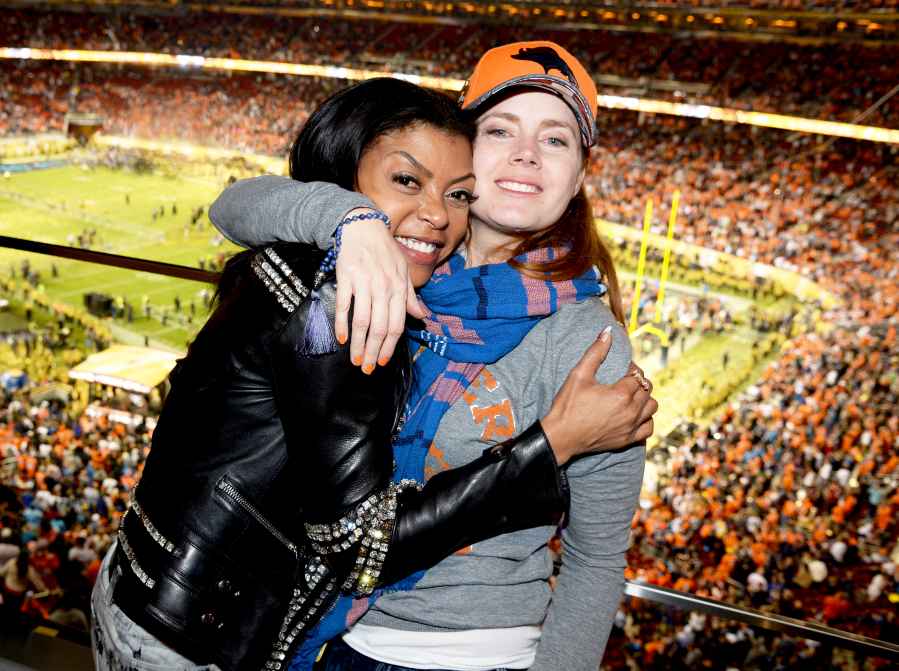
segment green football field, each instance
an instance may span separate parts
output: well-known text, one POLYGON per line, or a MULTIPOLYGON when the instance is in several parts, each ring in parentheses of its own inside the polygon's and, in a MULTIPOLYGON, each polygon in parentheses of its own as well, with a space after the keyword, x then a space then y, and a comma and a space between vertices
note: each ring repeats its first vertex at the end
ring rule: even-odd
MULTIPOLYGON (((90 229, 97 231, 91 249, 197 267, 200 260, 234 252, 236 247, 219 236, 204 213, 225 185, 190 176, 177 178, 119 170, 72 166, 5 175, 0 180, 0 234, 66 245, 77 246, 77 237, 90 229), (198 224, 190 226, 191 214, 201 205, 205 211, 198 224), (166 214, 153 219, 153 212, 162 206, 166 214)), ((0 274, 7 275, 14 269, 18 277, 23 259, 40 272, 41 285, 51 298, 83 307, 83 294, 94 291, 125 299, 134 306, 134 321, 117 320, 115 334, 122 338, 150 336, 151 342, 182 348, 206 318, 200 293, 213 287, 205 284, 0 248, 0 274), (147 319, 140 309, 145 296, 157 316, 147 319), (186 322, 192 300, 196 309, 192 325, 186 322), (182 302, 181 314, 175 312, 174 301, 177 296, 182 302), (51 263, 57 266, 58 278, 51 277, 51 263), (163 309, 168 312, 165 326, 160 322, 163 309)))

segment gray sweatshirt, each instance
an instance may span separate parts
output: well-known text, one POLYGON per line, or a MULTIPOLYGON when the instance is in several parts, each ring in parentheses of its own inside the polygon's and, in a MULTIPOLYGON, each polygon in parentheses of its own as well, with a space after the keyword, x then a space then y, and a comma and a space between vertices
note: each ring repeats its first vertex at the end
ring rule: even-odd
MULTIPOLYGON (((554 591, 548 585, 553 566, 547 544, 556 529, 543 527, 507 534, 477 544, 451 556, 428 571, 413 590, 385 594, 360 621, 368 625, 416 631, 439 631, 542 625, 542 633, 532 671, 597 671, 622 591, 631 519, 639 496, 644 462, 644 448, 581 457, 566 467, 571 488, 571 510, 562 534, 562 569, 554 591)), ((519 346, 495 364, 486 367, 464 395, 444 416, 427 458, 426 476, 475 460, 487 446, 514 436, 546 414, 554 397, 574 365, 606 325, 613 325, 613 345, 596 378, 603 383, 612 383, 624 375, 632 356, 628 337, 601 299, 566 305, 533 328, 519 346)), ((275 240, 294 240, 327 246, 338 220, 353 207, 372 206, 364 197, 327 184, 301 184, 285 178, 263 177, 236 183, 221 195, 209 212, 213 222, 225 236, 239 244, 254 246, 275 240)))

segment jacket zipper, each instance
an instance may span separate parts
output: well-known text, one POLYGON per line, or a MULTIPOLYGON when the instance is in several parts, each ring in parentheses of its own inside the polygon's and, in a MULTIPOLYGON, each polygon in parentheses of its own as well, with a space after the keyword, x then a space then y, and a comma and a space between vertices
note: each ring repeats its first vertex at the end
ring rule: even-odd
POLYGON ((280 542, 299 560, 297 546, 286 536, 271 524, 262 514, 255 505, 250 502, 234 485, 227 476, 223 476, 217 483, 216 488, 229 497, 249 514, 273 536, 280 542))

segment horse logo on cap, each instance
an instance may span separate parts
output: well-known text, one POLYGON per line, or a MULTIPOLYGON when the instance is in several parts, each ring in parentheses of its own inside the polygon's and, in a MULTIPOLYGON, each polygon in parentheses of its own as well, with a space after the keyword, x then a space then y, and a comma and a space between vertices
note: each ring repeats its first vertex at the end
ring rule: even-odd
POLYGON ((562 73, 575 88, 579 88, 575 75, 568 65, 556 51, 550 47, 546 46, 523 48, 516 54, 510 57, 513 59, 523 61, 531 61, 536 63, 543 67, 545 73, 549 74, 551 70, 557 70, 562 73))

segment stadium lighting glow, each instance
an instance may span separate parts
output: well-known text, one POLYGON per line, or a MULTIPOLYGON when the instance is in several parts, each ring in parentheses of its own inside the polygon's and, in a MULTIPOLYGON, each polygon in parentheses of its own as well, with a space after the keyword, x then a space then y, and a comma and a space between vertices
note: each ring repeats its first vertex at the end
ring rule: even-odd
MULTIPOLYGON (((389 76, 430 88, 448 91, 461 91, 465 80, 448 78, 321 65, 297 64, 292 63, 141 52, 66 50, 0 47, 0 58, 20 60, 41 60, 110 63, 144 66, 165 66, 178 68, 270 73, 358 80, 389 76)), ((899 144, 899 130, 791 116, 772 113, 613 95, 598 95, 599 107, 703 119, 884 143, 899 144)))
POLYGON ((599 106, 606 108, 664 114, 771 128, 884 143, 899 144, 899 130, 870 126, 805 118, 772 113, 733 109, 706 105, 698 105, 640 98, 609 95, 598 95, 599 106))

